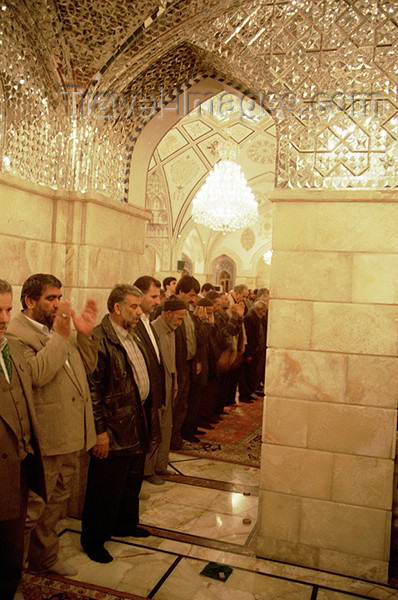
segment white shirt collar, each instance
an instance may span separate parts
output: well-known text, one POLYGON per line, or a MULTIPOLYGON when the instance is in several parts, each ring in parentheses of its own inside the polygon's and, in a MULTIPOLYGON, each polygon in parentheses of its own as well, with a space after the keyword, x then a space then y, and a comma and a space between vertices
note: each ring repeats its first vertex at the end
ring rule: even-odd
POLYGON ((45 325, 34 320, 29 317, 24 313, 23 313, 26 318, 36 329, 43 333, 47 335, 52 335, 53 331, 51 330, 45 325))

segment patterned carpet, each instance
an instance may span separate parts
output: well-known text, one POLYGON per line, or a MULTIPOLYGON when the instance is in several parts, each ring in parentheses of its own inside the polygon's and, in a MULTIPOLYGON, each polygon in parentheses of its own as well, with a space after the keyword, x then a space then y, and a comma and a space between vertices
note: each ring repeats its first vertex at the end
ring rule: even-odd
POLYGON ((141 596, 137 596, 133 594, 123 593, 87 584, 82 584, 54 575, 43 577, 39 577, 31 574, 25 573, 22 581, 24 600, 119 600, 123 599, 128 600, 143 600, 141 596))
POLYGON ((200 444, 186 443, 180 453, 192 456, 211 458, 249 466, 259 467, 260 463, 263 402, 262 398, 250 404, 239 403, 225 408, 226 414, 222 416, 222 421, 214 426, 213 430, 206 431, 198 436, 201 440, 200 444))

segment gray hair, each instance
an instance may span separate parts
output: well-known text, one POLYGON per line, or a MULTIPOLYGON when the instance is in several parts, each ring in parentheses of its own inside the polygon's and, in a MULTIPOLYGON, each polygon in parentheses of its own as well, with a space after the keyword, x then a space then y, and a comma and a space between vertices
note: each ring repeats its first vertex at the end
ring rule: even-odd
POLYGON ((137 287, 133 285, 129 284, 116 284, 110 293, 107 302, 107 308, 110 313, 114 312, 114 307, 116 303, 123 303, 127 295, 131 295, 137 297, 142 297, 143 295, 142 291, 137 287))
POLYGON ((12 295, 12 287, 8 281, 0 279, 0 294, 4 294, 9 293, 12 295))
POLYGON ((267 308, 267 303, 265 301, 261 300, 256 300, 253 306, 253 308, 267 308))
POLYGON ((257 292, 257 298, 259 298, 266 295, 269 295, 269 289, 267 288, 259 288, 257 292))
POLYGON ((242 294, 244 291, 245 290, 249 289, 248 288, 246 284, 239 284, 234 286, 233 291, 239 294, 242 294))

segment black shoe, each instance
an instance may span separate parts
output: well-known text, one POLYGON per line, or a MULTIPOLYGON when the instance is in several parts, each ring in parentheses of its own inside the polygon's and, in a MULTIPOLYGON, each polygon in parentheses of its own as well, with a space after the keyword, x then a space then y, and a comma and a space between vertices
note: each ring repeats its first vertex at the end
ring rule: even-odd
POLYGON ((209 419, 209 423, 212 424, 217 424, 222 421, 222 419, 218 417, 212 417, 209 419))
POLYGON ((113 560, 112 556, 104 547, 100 545, 96 546, 87 546, 82 544, 83 549, 90 559, 96 562, 104 564, 109 563, 113 560))
POLYGON ((209 430, 213 430, 214 428, 214 426, 209 423, 205 423, 205 422, 200 424, 197 426, 201 429, 209 430))
POLYGON ((138 527, 133 527, 120 531, 115 531, 112 535, 116 537, 134 537, 145 538, 150 536, 151 534, 146 530, 142 528, 137 526, 138 527))
POLYGON ((239 402, 242 403, 252 403, 255 401, 249 397, 239 397, 239 402))
POLYGON ((171 443, 170 450, 173 451, 177 451, 181 449, 182 449, 183 445, 183 441, 181 440, 179 440, 174 443, 171 443))
POLYGON ((194 435, 188 435, 184 437, 183 438, 183 439, 192 443, 200 443, 201 440, 197 437, 194 435))

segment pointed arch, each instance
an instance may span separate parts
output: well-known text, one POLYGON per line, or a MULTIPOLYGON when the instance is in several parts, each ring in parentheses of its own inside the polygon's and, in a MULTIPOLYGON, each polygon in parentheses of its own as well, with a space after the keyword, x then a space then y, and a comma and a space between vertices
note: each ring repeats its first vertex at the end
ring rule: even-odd
POLYGON ((235 261, 224 253, 216 258, 212 262, 211 269, 211 273, 214 281, 216 285, 222 285, 223 289, 222 281, 226 279, 230 279, 230 285, 228 291, 233 287, 236 278, 236 274, 237 270, 235 261), (222 274, 228 274, 230 277, 222 277, 222 274))

